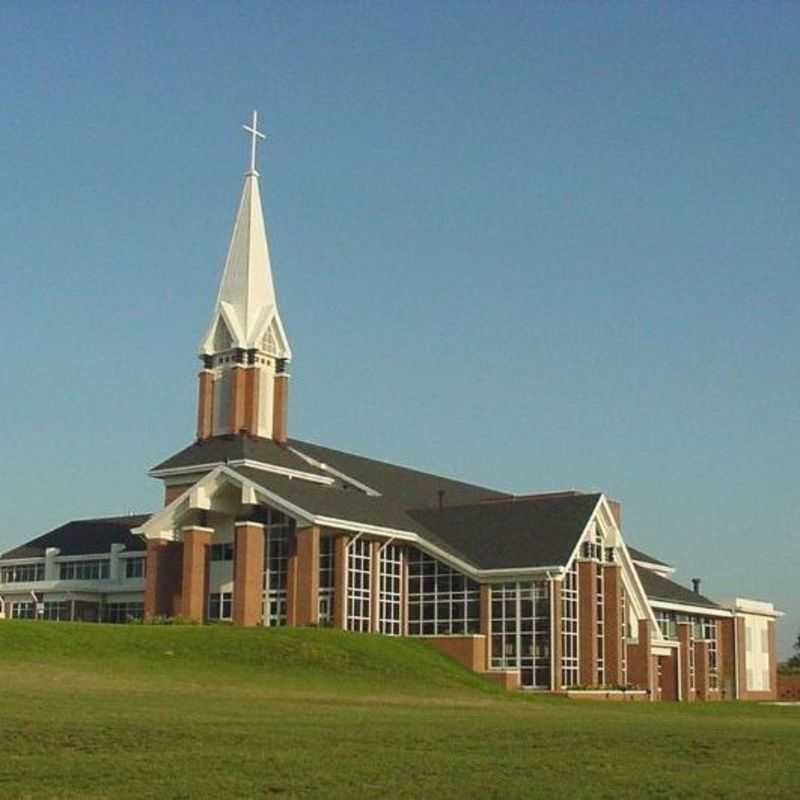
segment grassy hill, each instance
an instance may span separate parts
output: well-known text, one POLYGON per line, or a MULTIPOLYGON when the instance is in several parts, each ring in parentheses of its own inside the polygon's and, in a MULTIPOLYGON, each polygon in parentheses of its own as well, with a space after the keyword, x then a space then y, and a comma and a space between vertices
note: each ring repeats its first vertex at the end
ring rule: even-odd
POLYGON ((422 641, 306 629, 236 629, 228 627, 115 626, 0 621, 0 798, 252 798, 279 797, 504 798, 514 797, 681 798, 796 797, 800 784, 800 709, 741 704, 679 706, 671 704, 602 704, 505 693, 432 650, 422 641))

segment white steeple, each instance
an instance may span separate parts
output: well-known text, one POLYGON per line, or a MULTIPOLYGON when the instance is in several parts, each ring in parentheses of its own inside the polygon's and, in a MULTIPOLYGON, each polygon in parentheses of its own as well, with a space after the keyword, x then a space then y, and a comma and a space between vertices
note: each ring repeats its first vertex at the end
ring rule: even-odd
POLYGON ((291 352, 278 311, 273 283, 270 259, 259 188, 259 174, 256 170, 256 142, 266 137, 257 129, 257 112, 253 111, 252 126, 242 126, 252 136, 250 167, 245 174, 244 184, 213 316, 209 327, 200 345, 200 356, 211 356, 234 349, 257 350, 281 360, 291 360, 291 352))

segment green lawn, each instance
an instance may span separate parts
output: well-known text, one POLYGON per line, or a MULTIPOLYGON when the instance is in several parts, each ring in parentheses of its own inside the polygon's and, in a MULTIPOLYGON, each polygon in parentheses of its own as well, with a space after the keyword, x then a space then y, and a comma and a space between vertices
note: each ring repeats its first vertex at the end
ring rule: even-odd
POLYGON ((0 621, 0 798, 268 798, 272 797, 425 798, 716 798, 797 797, 800 792, 800 709, 741 704, 679 706, 671 704, 609 704, 505 693, 416 641, 307 629, 254 630, 225 627, 111 626, 0 621))

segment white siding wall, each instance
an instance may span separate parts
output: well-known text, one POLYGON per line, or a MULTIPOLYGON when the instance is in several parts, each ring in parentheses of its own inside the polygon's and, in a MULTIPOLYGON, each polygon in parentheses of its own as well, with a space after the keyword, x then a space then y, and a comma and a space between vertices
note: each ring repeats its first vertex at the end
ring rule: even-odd
POLYGON ((272 437, 273 414, 274 398, 274 367, 265 365, 259 368, 260 375, 259 396, 259 400, 258 435, 270 438, 272 437))
POLYGON ((766 691, 770 689, 770 666, 768 620, 763 617, 751 615, 745 615, 745 648, 746 686, 749 691, 766 691))

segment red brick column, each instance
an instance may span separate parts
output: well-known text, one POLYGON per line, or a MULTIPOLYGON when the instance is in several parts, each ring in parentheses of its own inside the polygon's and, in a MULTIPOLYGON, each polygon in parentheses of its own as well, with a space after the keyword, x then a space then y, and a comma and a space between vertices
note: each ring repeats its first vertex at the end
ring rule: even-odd
POLYGON ((182 580, 182 608, 181 613, 183 617, 198 622, 203 622, 206 616, 206 606, 208 579, 208 550, 213 529, 197 526, 187 526, 182 529, 183 539, 182 580))
POLYGON ((561 630, 562 608, 562 599, 561 595, 562 581, 552 578, 550 582, 551 608, 551 691, 562 691, 562 639, 561 630))
POLYGON ((380 632, 380 542, 373 540, 370 544, 370 629, 371 632, 380 632))
POLYGON ((485 636, 486 646, 485 650, 486 654, 485 670, 489 670, 491 666, 491 584, 480 584, 480 633, 485 636))
POLYGON ((320 527, 297 528, 296 535, 296 596, 294 604, 296 615, 294 625, 313 625, 319 623, 319 576, 320 554, 320 527))
POLYGON ((347 627, 347 587, 348 565, 348 546, 349 537, 345 535, 340 535, 335 538, 334 553, 334 582, 333 627, 345 630, 347 627))
POLYGON ((288 435, 288 386, 289 376, 286 374, 279 374, 274 376, 273 409, 273 439, 277 442, 282 443, 286 442, 288 435))
POLYGON ((213 398, 214 374, 212 370, 203 369, 198 376, 198 402, 197 439, 206 439, 212 436, 213 416, 213 398))
POLYGON ((596 630, 597 626, 596 589, 597 563, 592 561, 578 561, 579 640, 579 682, 584 685, 597 685, 597 657, 598 656, 596 630))
POLYGON ((651 648, 651 633, 649 620, 641 618, 638 622, 638 642, 628 644, 627 649, 628 673, 629 682, 638 686, 643 689, 649 689, 653 694, 654 684, 652 666, 652 660, 650 656, 651 648))
POLYGON ((620 565, 607 565, 603 567, 604 585, 604 646, 605 680, 607 684, 614 684, 621 685, 623 681, 622 668, 622 653, 623 641, 622 637, 621 600, 622 585, 621 570, 620 565))
POLYGON ((404 547, 401 552, 401 636, 407 636, 409 628, 408 621, 408 549, 404 547))
MULTIPOLYGON (((689 672, 690 668, 691 623, 682 622, 677 624, 679 646, 680 680, 680 694, 682 702, 690 702, 694 700, 693 694, 690 690, 689 672)), ((697 677, 695 673, 695 684, 697 677)))
POLYGON ((256 522, 235 522, 234 575, 233 617, 234 624, 245 626, 254 626, 263 622, 262 609, 265 539, 263 524, 256 522))
POLYGON ((677 649, 673 649, 671 655, 659 657, 661 668, 661 699, 665 701, 678 701, 678 653, 677 649))
POLYGON ((720 679, 720 685, 725 699, 734 700, 736 696, 736 654, 734 637, 735 621, 732 617, 718 620, 718 639, 720 679))
POLYGON ((178 542, 151 539, 147 541, 146 558, 145 603, 145 618, 150 619, 157 616, 174 616, 179 612, 181 603, 182 561, 182 545, 178 542))
POLYGON ((697 640, 694 644, 695 678, 695 698, 706 702, 709 698, 709 667, 708 642, 703 640, 697 640))
POLYGON ((246 374, 247 370, 242 366, 236 366, 231 370, 230 377, 231 394, 230 417, 231 432, 235 434, 242 430, 245 426, 246 374))
POLYGON ((259 422, 260 376, 260 369, 252 366, 245 371, 244 421, 243 426, 250 435, 257 435, 259 422))

